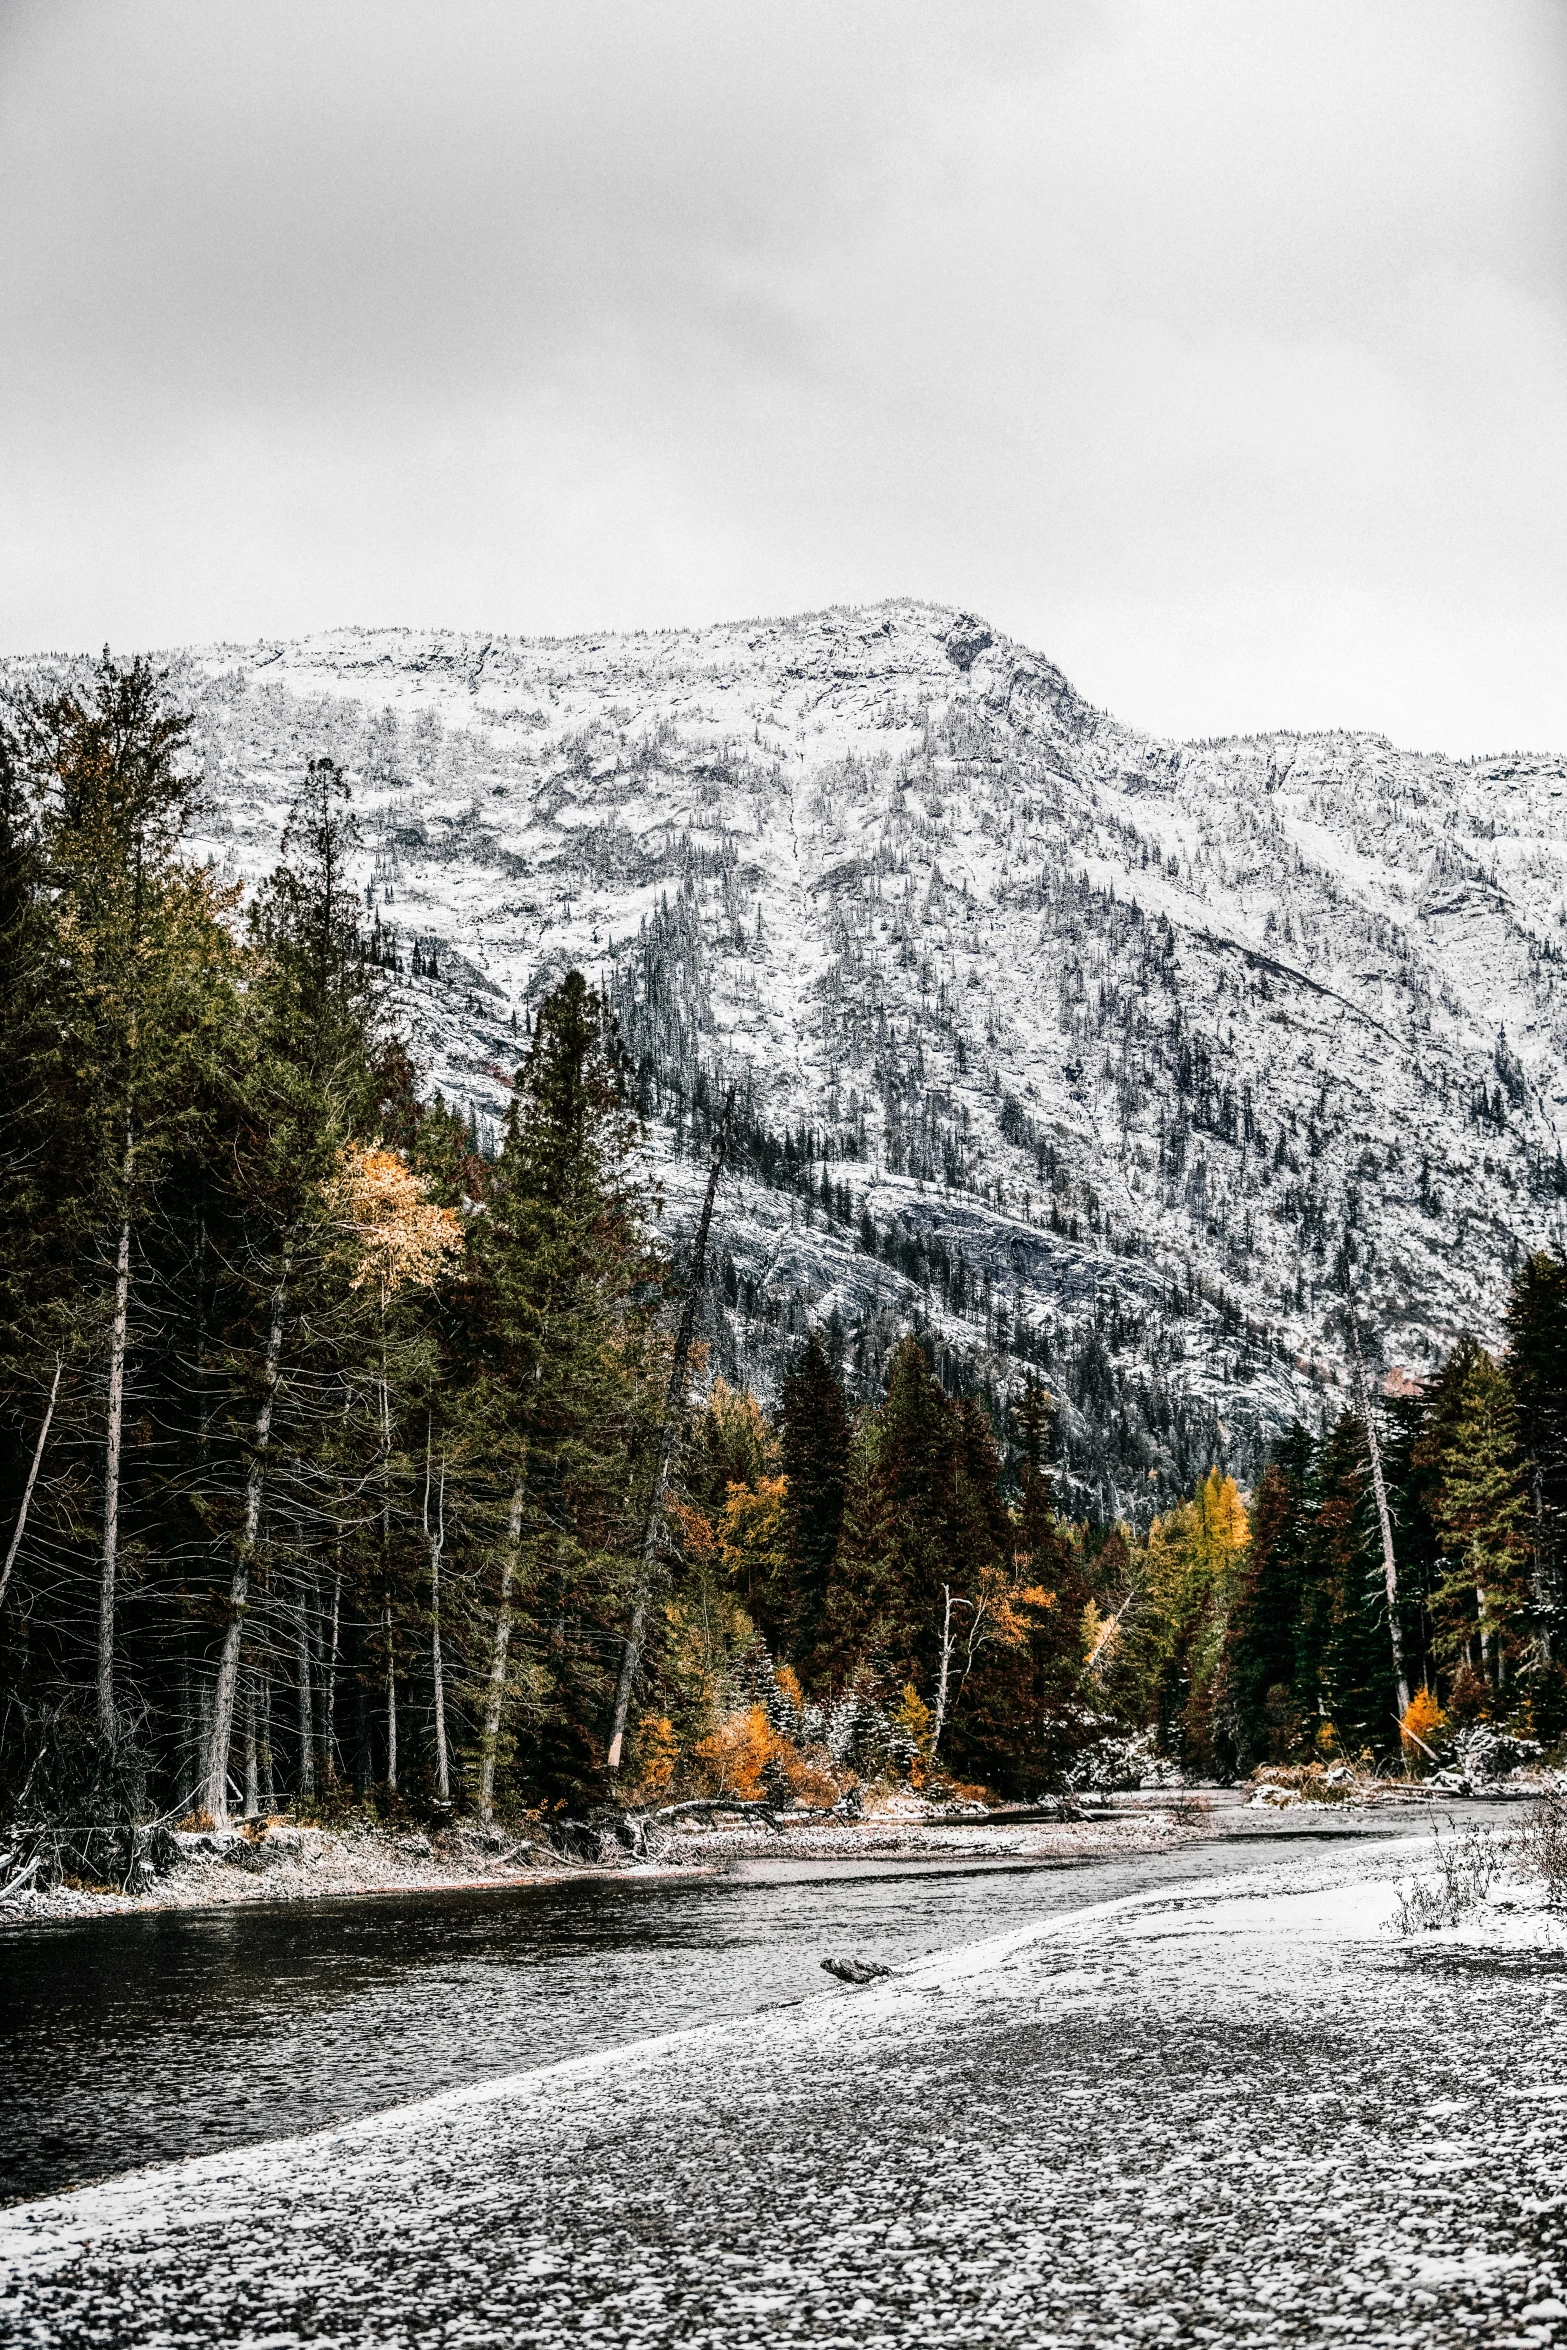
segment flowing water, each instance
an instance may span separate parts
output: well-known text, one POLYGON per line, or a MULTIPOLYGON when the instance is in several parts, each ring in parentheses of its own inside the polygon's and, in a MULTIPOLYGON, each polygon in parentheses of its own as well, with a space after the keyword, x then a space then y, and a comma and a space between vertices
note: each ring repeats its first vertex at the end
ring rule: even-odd
MULTIPOLYGON (((618 1877, 493 1889, 144 1914, 8 1930, 0 1941, 0 2201, 33 2197, 133 2167, 301 2132, 472 2081, 830 1990, 820 1959, 839 1952, 895 1964, 1108 1898, 1266 1863, 1281 1851, 1274 1838, 1252 1836, 1135 1858, 1074 1864, 744 1863, 712 1878, 618 1877)), ((1378 1818, 1375 1833, 1430 1824, 1378 1818)))

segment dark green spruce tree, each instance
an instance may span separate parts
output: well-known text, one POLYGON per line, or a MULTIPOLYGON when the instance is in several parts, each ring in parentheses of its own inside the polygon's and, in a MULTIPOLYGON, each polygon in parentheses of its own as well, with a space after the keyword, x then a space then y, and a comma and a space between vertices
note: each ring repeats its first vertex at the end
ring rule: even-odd
POLYGON ((1316 1689, 1299 1655, 1299 1628, 1306 1568, 1305 1521, 1313 1448, 1308 1432, 1297 1424, 1283 1441, 1261 1477, 1252 1501, 1246 1562, 1226 1627, 1224 1676, 1237 1769, 1244 1772, 1264 1762, 1284 1763, 1299 1759, 1305 1730, 1316 1711, 1316 1689))
POLYGON ((804 1664, 819 1644, 841 1536, 851 1423, 844 1392, 831 1367, 819 1331, 811 1331, 783 1387, 781 1418, 781 1468, 787 1480, 787 1582, 784 1651, 791 1661, 804 1664))
POLYGON ((1537 1736, 1557 1740, 1567 1728, 1567 1259, 1541 1251, 1529 1257, 1518 1272, 1507 1311, 1508 1347, 1506 1369, 1515 1401, 1528 1481, 1536 1652, 1530 1673, 1537 1736))
POLYGON ((536 1798, 579 1802, 603 1786, 602 1736, 619 1660, 619 1632, 640 1538, 639 1503, 652 1463, 652 1426, 661 1402, 655 1311, 662 1294, 662 1269, 648 1246, 631 1177, 637 1130, 622 1106, 609 1020, 600 997, 573 971, 541 1006, 483 1215, 473 1218, 457 1345, 491 1473, 492 1559, 488 1646, 478 1698, 477 1787, 481 1810, 493 1808, 501 1776, 536 1798))

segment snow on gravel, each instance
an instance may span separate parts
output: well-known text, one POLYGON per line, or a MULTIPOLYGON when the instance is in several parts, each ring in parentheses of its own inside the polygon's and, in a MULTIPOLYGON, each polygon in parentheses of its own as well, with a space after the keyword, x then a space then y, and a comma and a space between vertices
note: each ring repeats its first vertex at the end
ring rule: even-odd
POLYGON ((507 2344, 624 2343, 876 2345, 1288 2344, 1533 2346, 1567 2342, 1567 1934, 1540 1913, 1515 1911, 1412 1941, 1387 1930, 1409 1844, 1290 1859, 1255 1877, 1105 1904, 926 1961, 889 1983, 455 2092, 333 2132, 151 2171, 0 2215, 0 2337, 31 2344, 507 2344))

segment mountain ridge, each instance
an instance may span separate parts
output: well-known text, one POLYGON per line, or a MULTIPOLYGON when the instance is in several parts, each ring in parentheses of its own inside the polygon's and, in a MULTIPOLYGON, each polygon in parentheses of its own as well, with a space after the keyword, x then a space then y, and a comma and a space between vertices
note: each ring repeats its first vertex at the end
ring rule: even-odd
POLYGON ((920 1326, 949 1377, 1004 1395, 1032 1368, 1058 1392, 1064 1480, 1084 1506, 1138 1513, 1216 1453, 1247 1470, 1290 1415, 1329 1407, 1344 1375, 1333 1316, 1346 1254, 1369 1329, 1417 1377, 1467 1327, 1490 1339, 1518 1253, 1560 1237, 1567 1090, 1567 763, 1543 753, 1465 760, 1399 750, 1381 735, 1285 730, 1180 744, 1145 735, 1089 704, 1055 665, 964 610, 899 597, 867 606, 682 629, 527 639, 460 631, 343 628, 273 645, 201 647, 172 656, 175 689, 193 706, 208 788, 192 847, 247 884, 269 868, 304 758, 327 752, 351 773, 362 825, 365 910, 427 1080, 486 1127, 501 1116, 536 1001, 575 962, 616 1005, 676 1233, 688 1223, 716 1089, 739 1085, 745 1150, 729 1187, 709 1315, 717 1363, 768 1388, 807 1320, 833 1325, 852 1381, 871 1389, 898 1327, 920 1326))

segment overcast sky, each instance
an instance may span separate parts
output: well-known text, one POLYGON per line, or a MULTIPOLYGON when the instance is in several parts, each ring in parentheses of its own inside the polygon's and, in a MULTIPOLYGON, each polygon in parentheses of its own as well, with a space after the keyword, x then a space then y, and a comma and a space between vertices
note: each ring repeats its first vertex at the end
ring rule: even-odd
POLYGON ((609 0, 306 0, 0 0, 0 647, 163 645, 389 621, 554 633, 774 613, 905 592, 967 607, 1052 656, 1097 703, 1166 734, 1344 723, 1451 750, 1567 746, 1567 0, 892 0, 609 0))

